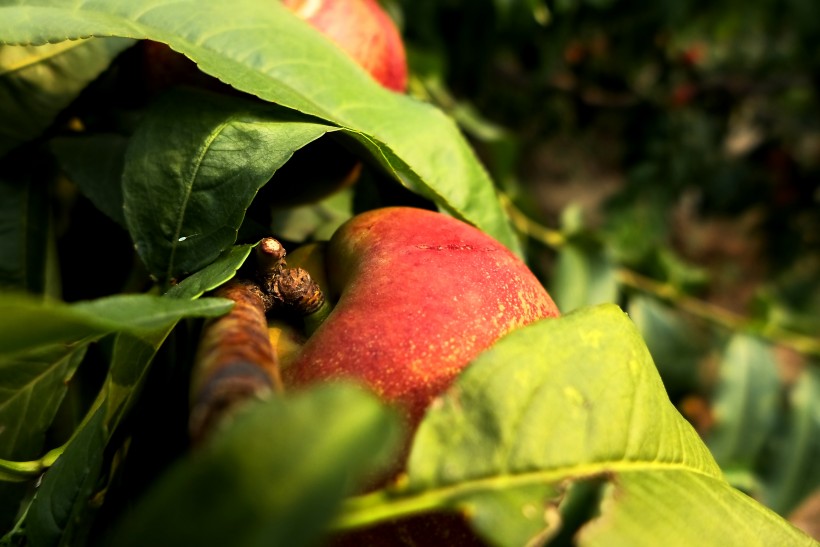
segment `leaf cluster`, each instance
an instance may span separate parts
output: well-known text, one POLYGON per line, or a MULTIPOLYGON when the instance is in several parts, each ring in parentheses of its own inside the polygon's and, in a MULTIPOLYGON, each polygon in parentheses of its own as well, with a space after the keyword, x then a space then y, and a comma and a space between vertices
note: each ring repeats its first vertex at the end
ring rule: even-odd
MULTIPOLYGON (((242 269, 258 239, 273 230, 290 244, 321 237, 358 211, 398 202, 438 209, 472 223, 522 255, 525 249, 497 191, 520 197, 503 160, 511 142, 506 132, 455 101, 419 48, 413 97, 386 91, 321 35, 277 3, 248 0, 93 0, 67 5, 59 0, 0 0, 0 347, 0 545, 151 544, 303 545, 437 512, 468 522, 469 533, 487 544, 688 545, 695 543, 812 544, 810 539, 727 482, 719 464, 771 448, 752 422, 741 444, 718 435, 709 447, 670 402, 652 356, 678 354, 679 327, 654 301, 629 301, 630 320, 616 305, 588 305, 617 300, 621 287, 607 241, 567 217, 555 274, 556 295, 568 315, 514 331, 481 356, 429 411, 411 446, 405 475, 391 485, 363 494, 361 489, 401 452, 401 424, 391 410, 354 385, 330 385, 249 406, 200 450, 190 450, 185 433, 189 375, 202 321, 228 312, 230 301, 204 296, 242 269), (336 154, 363 162, 361 179, 340 191, 322 174, 305 176, 304 168, 336 154), (183 86, 168 86, 162 67, 180 75, 183 86)), ((756 338, 738 336, 727 345, 726 359, 762 354, 726 371, 754 379, 765 392, 766 350, 756 338)), ((515 29, 523 12, 545 21, 539 2, 498 2, 464 11, 478 19, 490 8, 515 29)), ((652 248, 652 263, 683 288, 698 285, 698 273, 652 248)), ((428 2, 404 6, 409 41, 420 46, 435 38, 410 22, 435 10, 428 2)), ((794 423, 786 444, 799 445, 817 424, 808 416, 787 414, 794 423)), ((794 467, 776 488, 786 507, 793 502, 794 467)), ((794 388, 795 407, 809 400, 818 383, 809 379, 794 388)), ((724 402, 743 401, 737 380, 727 377, 724 402)), ((580 9, 575 2, 558 2, 556 15, 580 9)), ((776 414, 761 407, 755 418, 771 421, 776 414)), ((588 2, 598 10, 611 2, 588 2)))

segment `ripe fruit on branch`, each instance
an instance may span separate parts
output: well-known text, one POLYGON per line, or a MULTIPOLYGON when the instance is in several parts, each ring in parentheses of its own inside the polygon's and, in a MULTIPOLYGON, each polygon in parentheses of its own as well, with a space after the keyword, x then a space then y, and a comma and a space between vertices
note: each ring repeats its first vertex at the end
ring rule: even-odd
POLYGON ((401 92, 405 90, 407 82, 407 71, 405 51, 401 37, 393 21, 376 0, 283 0, 284 5, 306 20, 343 49, 379 82, 386 88, 401 92))
POLYGON ((358 215, 339 228, 327 245, 326 268, 331 298, 339 301, 284 373, 285 386, 298 386, 339 378, 358 380, 377 392, 383 400, 396 404, 404 413, 412 427, 418 424, 430 402, 449 386, 463 367, 507 332, 537 320, 558 315, 556 305, 524 263, 502 245, 474 227, 445 215, 420 209, 395 207, 375 210, 358 215))

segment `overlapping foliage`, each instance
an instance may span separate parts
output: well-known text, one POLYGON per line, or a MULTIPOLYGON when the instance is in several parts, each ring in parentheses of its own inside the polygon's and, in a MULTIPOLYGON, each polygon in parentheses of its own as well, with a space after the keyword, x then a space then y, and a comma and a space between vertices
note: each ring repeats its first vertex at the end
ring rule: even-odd
MULTIPOLYGON (((93 541, 141 544, 310 543, 323 534, 433 510, 462 511, 481 538, 500 546, 574 537, 581 545, 726 543, 812 544, 778 516, 729 485, 724 476, 784 514, 818 485, 817 352, 815 297, 788 299, 788 284, 773 284, 757 316, 729 313, 702 298, 714 281, 684 258, 663 215, 696 187, 705 209, 732 212, 758 202, 736 185, 753 164, 748 149, 726 165, 713 147, 735 126, 721 129, 721 114, 735 111, 715 80, 742 66, 730 49, 701 62, 691 44, 721 45, 722 35, 709 23, 730 17, 716 8, 704 22, 669 30, 689 9, 629 19, 629 2, 409 2, 401 6, 413 67, 412 98, 384 91, 319 34, 275 3, 255 1, 114 1, 0 0, 0 92, 0 155, 0 284, 0 458, 0 522, 6 544, 65 545, 93 541), (417 436, 403 486, 345 499, 394 447, 396 423, 390 411, 354 388, 334 386, 252 407, 201 453, 188 454, 184 432, 188 374, 200 318, 225 312, 229 303, 202 296, 234 276, 269 223, 300 240, 363 209, 394 202, 424 203, 468 220, 519 251, 526 240, 534 268, 544 265, 555 297, 569 315, 516 331, 479 358, 426 418, 417 436), (628 169, 602 224, 588 224, 572 206, 564 209, 563 224, 540 221, 535 172, 524 168, 543 138, 566 131, 581 143, 607 122, 634 137, 613 152, 628 169), (362 181, 327 201, 277 209, 260 202, 282 183, 291 157, 332 138, 367 161, 362 181), (156 90, 145 84, 139 55, 145 39, 168 43, 233 90, 156 90), (786 384, 775 369, 783 346, 805 359, 786 384), (719 352, 719 374, 705 385, 695 366, 719 352), (641 48, 613 33, 651 33, 656 49, 641 48), (691 404, 709 398, 711 427, 697 420, 691 404), (706 437, 707 445, 668 400, 670 395, 706 437), (632 319, 613 306, 586 307, 606 300, 622 303, 632 319), (473 145, 494 176, 497 188, 474 153, 473 145), (518 85, 498 86, 495 71, 518 85)), ((802 20, 778 54, 799 77, 812 24, 802 20)), ((805 279, 807 249, 817 242, 808 237, 798 240, 779 270, 782 280, 805 279)), ((780 115, 766 129, 793 157, 799 148, 785 137, 803 134, 780 115)), ((777 112, 811 112, 814 102, 798 93, 764 105, 777 112)), ((816 219, 792 200, 789 211, 810 225, 816 219)), ((772 191, 805 191, 789 177, 772 191)), ((768 20, 757 18, 761 35, 766 35, 768 20)))

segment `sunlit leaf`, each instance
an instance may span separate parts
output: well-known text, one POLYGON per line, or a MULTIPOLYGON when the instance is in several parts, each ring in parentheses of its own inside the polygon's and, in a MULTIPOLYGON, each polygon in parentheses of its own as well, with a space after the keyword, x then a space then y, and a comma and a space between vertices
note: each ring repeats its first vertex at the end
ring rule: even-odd
POLYGON ((606 543, 611 537, 614 545, 657 545, 657 537, 665 545, 721 545, 728 536, 742 544, 811 544, 811 540, 763 507, 729 486, 705 445, 669 401, 658 374, 636 328, 616 306, 604 305, 541 321, 513 332, 474 361, 445 396, 431 408, 417 433, 407 466, 407 486, 379 497, 364 497, 350 501, 339 522, 363 524, 380 511, 409 514, 426 509, 447 507, 470 516, 474 527, 495 545, 522 545, 543 535, 549 524, 548 501, 566 481, 597 477, 605 478, 617 491, 602 507, 603 514, 582 534, 580 545, 606 543), (490 511, 486 508, 507 499, 515 502, 519 510, 490 511), (644 528, 631 524, 638 517, 644 528), (739 530, 737 523, 744 518, 745 525, 739 530))
POLYGON ((438 203, 441 207, 474 224, 516 251, 521 249, 497 200, 491 181, 452 120, 430 106, 382 88, 348 56, 317 31, 276 2, 203 0, 168 1, 136 0, 129 2, 99 1, 67 6, 60 0, 30 0, 0 7, 0 40, 10 43, 40 43, 92 35, 146 38, 167 43, 196 61, 202 70, 239 89, 280 105, 332 122, 360 142, 383 167, 405 186, 438 203))

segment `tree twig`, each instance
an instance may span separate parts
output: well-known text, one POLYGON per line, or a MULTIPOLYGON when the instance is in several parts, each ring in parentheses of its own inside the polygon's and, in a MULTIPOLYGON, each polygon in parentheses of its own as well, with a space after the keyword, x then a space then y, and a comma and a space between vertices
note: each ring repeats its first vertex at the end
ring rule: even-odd
MULTIPOLYGON (((619 285, 646 293, 671 304, 686 313, 733 331, 745 330, 753 332, 763 338, 807 356, 820 357, 820 340, 784 329, 775 325, 758 326, 756 322, 747 317, 713 304, 686 294, 673 285, 655 280, 624 267, 617 267, 616 278, 619 285)), ((566 244, 566 239, 560 232, 543 226, 530 218, 514 205, 508 196, 501 194, 501 200, 515 226, 520 232, 552 249, 559 249, 566 244)))

